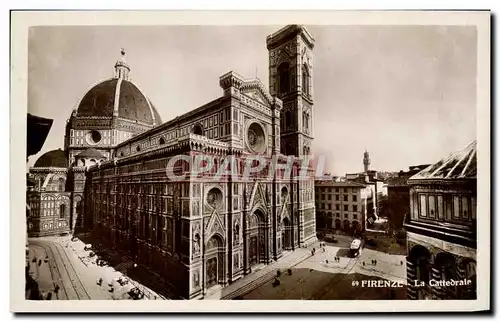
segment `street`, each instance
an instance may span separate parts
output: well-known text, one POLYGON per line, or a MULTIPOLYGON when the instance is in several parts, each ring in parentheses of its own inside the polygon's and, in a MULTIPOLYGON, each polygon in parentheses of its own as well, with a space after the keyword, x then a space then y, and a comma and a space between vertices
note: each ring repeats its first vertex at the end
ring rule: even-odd
POLYGON ((97 266, 95 257, 89 256, 90 252, 84 250, 84 244, 80 240, 70 241, 69 237, 47 237, 45 238, 29 238, 29 274, 36 284, 36 288, 40 294, 40 298, 46 300, 96 300, 131 299, 129 293, 131 289, 137 288, 152 298, 157 294, 125 276, 111 267, 107 266, 97 266), (117 281, 125 281, 123 286, 117 281), (97 282, 102 279, 101 283, 97 282))

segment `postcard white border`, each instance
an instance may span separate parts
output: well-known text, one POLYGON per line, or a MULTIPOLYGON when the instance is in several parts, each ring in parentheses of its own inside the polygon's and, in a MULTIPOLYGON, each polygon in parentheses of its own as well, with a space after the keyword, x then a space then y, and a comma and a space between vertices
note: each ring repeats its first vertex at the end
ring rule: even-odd
POLYGON ((232 11, 22 11, 11 13, 11 128, 10 163, 11 179, 10 188, 11 212, 10 216, 11 286, 10 295, 11 311, 18 312, 366 312, 385 311, 389 312, 424 311, 476 311, 489 309, 490 301, 490 147, 490 11, 452 11, 232 11), (178 301, 28 301, 24 300, 24 247, 26 239, 25 204, 26 150, 27 76, 27 60, 28 30, 29 26, 56 25, 284 25, 293 23, 312 25, 474 25, 477 29, 478 40, 477 111, 478 168, 477 224, 478 234, 477 244, 478 300, 440 301, 336 301, 178 301))

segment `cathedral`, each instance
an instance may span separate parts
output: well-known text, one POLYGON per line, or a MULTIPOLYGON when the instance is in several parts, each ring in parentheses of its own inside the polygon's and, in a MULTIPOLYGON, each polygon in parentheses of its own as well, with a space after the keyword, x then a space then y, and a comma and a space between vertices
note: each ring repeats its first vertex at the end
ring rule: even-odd
POLYGON ((221 97, 164 123, 152 101, 129 79, 130 67, 123 57, 116 62, 114 76, 95 85, 85 94, 67 121, 63 150, 50 151, 40 157, 29 171, 34 187, 28 194, 28 204, 31 212, 28 218, 28 233, 31 237, 64 233, 90 232, 111 247, 122 250, 162 277, 174 294, 186 299, 201 298, 212 289, 223 287, 262 266, 277 260, 286 252, 309 245, 316 240, 314 189, 314 172, 309 168, 306 176, 298 175, 299 160, 310 154, 313 135, 313 59, 314 39, 303 26, 289 25, 268 36, 266 40, 269 57, 269 90, 257 79, 246 79, 232 71, 220 76, 221 97), (271 176, 263 171, 246 178, 215 177, 219 163, 215 162, 213 171, 192 176, 192 164, 177 161, 170 170, 177 174, 185 174, 182 180, 171 180, 167 174, 169 161, 179 155, 205 155, 220 161, 230 156, 236 159, 233 171, 243 172, 242 164, 248 157, 257 155, 267 159, 288 160, 292 155, 293 165, 291 177, 271 176))

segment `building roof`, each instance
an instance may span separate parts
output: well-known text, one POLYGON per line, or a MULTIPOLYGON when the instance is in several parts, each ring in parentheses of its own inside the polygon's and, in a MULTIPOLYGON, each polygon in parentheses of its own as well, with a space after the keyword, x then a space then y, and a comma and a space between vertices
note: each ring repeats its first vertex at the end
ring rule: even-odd
POLYGON ((34 167, 40 167, 47 168, 45 167, 67 168, 68 166, 68 161, 66 157, 66 155, 64 151, 60 149, 56 149, 58 150, 52 150, 45 153, 37 159, 37 160, 34 165, 34 167))
POLYGON ((388 187, 395 187, 406 186, 408 185, 407 182, 410 177, 408 174, 407 176, 393 177, 388 179, 387 182, 388 187))
POLYGON ((102 153, 97 150, 93 148, 89 148, 81 152, 77 155, 77 157, 94 158, 102 158, 104 157, 102 153))
POLYGON ((321 180, 316 180, 315 184, 318 185, 322 186, 335 187, 356 187, 363 188, 367 186, 365 185, 357 182, 349 181, 344 181, 340 182, 321 180))
POLYGON ((451 180, 456 179, 475 179, 477 172, 477 162, 476 158, 477 152, 477 144, 475 140, 464 149, 452 153, 438 162, 427 167, 410 178, 410 180, 437 179, 451 180))
POLYGON ((126 79, 112 78, 101 82, 90 89, 83 97, 78 106, 76 116, 93 117, 112 117, 116 108, 119 117, 134 121, 137 121, 152 125, 157 125, 161 124, 161 119, 155 107, 136 85, 126 79), (119 86, 119 90, 117 92, 117 86, 119 86))

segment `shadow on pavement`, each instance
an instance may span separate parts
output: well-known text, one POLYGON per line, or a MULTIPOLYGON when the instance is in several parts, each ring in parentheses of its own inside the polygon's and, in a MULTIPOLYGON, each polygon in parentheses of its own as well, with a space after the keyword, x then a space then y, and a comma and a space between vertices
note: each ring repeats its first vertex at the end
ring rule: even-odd
POLYGON ((28 300, 42 300, 39 289, 38 283, 30 276, 28 267, 26 267, 25 276, 26 280, 25 289, 25 299, 28 300))
POLYGON ((350 249, 345 248, 341 248, 336 252, 336 256, 343 257, 350 257, 350 249))
POLYGON ((81 235, 76 237, 86 244, 90 244, 92 245, 91 249, 95 254, 97 258, 106 261, 106 265, 112 267, 117 271, 168 299, 182 299, 174 294, 175 293, 170 290, 167 283, 159 276, 138 263, 136 263, 132 257, 120 251, 113 247, 107 246, 104 241, 95 239, 89 234, 81 235))
POLYGON ((307 268, 302 268, 298 269, 292 269, 292 275, 284 274, 280 275, 280 284, 273 287, 273 281, 269 282, 241 297, 238 299, 254 300, 259 299, 274 300, 293 299, 298 300, 302 299, 307 300, 407 300, 406 286, 400 287, 361 287, 360 285, 363 280, 372 281, 379 280, 388 281, 384 279, 357 273, 350 274, 330 273, 321 271, 311 270, 307 268), (353 284, 355 281, 359 282, 358 287, 353 284))

